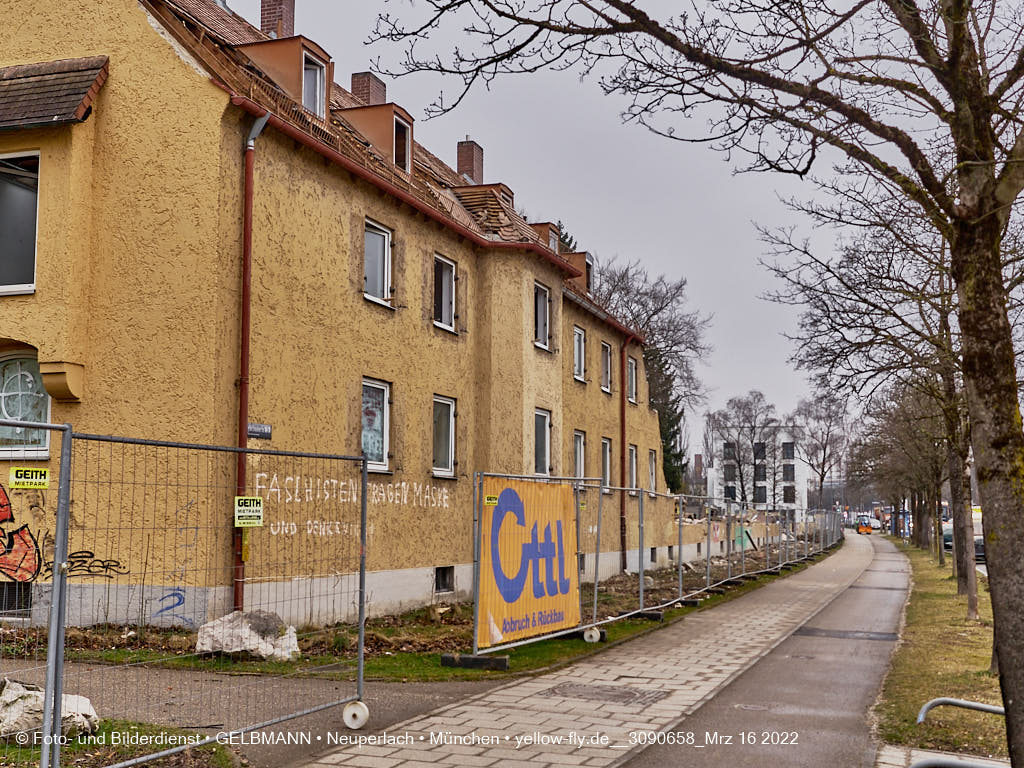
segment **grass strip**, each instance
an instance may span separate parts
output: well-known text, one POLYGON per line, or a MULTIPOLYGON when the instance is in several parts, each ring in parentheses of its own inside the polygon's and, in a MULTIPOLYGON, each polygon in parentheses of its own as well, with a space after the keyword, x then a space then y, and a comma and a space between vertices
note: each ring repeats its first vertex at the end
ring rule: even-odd
MULTIPOLYGON (((117 720, 103 720, 96 734, 68 737, 61 747, 61 763, 79 768, 99 768, 166 749, 168 745, 146 742, 168 736, 203 738, 192 732, 174 728, 117 720)), ((235 768, 238 764, 233 754, 219 744, 209 744, 146 764, 158 768, 235 768)), ((13 737, 7 745, 0 745, 0 768, 38 768, 40 761, 40 747, 18 746, 13 737)))
POLYGON ((907 607, 902 641, 895 653, 879 699, 874 709, 879 737, 887 743, 911 747, 994 757, 1008 757, 1004 718, 951 707, 940 707, 930 712, 924 725, 916 725, 917 714, 924 702, 937 697, 953 697, 1002 706, 998 677, 989 672, 993 636, 991 603, 986 581, 979 575, 979 622, 967 622, 966 617, 966 597, 957 596, 957 584, 949 566, 940 568, 928 552, 903 544, 897 539, 891 539, 908 558, 912 568, 913 584, 907 607))

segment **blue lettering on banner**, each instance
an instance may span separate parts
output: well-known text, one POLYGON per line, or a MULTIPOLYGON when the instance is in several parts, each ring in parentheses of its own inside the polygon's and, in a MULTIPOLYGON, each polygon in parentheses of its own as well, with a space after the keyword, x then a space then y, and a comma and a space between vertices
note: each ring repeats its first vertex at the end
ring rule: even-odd
MULTIPOLYGON (((545 526, 543 542, 539 540, 537 522, 532 525, 530 541, 523 543, 519 567, 514 576, 507 576, 501 560, 499 542, 501 528, 507 514, 513 515, 518 526, 526 528, 525 506, 516 491, 507 487, 501 493, 493 510, 490 543, 493 575, 500 594, 506 603, 515 603, 522 594, 531 562, 533 566, 532 591, 534 598, 569 593, 570 580, 566 573, 562 523, 555 521, 555 533, 553 538, 550 522, 545 526), (555 566, 556 559, 558 565, 556 577, 555 566), (542 561, 544 571, 542 579, 541 568, 542 561)), ((505 623, 520 624, 520 620, 505 619, 505 623)), ((552 623, 555 619, 545 618, 542 623, 552 623)), ((525 624, 522 628, 529 626, 529 619, 522 619, 525 624)))

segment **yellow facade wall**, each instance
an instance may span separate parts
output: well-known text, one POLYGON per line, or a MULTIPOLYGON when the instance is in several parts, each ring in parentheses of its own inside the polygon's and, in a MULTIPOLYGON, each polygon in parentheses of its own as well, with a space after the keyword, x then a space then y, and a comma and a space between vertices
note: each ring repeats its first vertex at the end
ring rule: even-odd
MULTIPOLYGON (((587 432, 587 474, 600 475, 600 437, 613 440, 612 483, 621 485, 619 411, 621 333, 562 297, 563 272, 532 254, 474 245, 270 128, 256 141, 249 421, 273 425, 272 441, 250 441, 250 447, 352 454, 360 452, 362 378, 391 383, 391 471, 369 475, 370 570, 409 569, 471 562, 473 471, 533 474, 534 409, 552 411, 552 474, 571 475, 573 430, 587 432), (367 218, 393 230, 394 309, 363 298, 363 226, 367 218), (437 478, 431 472, 432 396, 456 399, 456 478, 437 478), (431 322, 434 254, 457 263, 457 334, 438 329, 431 322), (533 340, 533 292, 536 281, 551 289, 551 349, 538 349, 533 340), (586 327, 589 383, 581 385, 572 378, 572 328, 586 327), (600 340, 613 347, 613 394, 600 392, 600 340)), ((25 11, 22 3, 0 0, 0 17, 20 21, 0 26, 0 66, 101 54, 110 56, 110 74, 84 124, 0 134, 0 153, 39 151, 40 165, 36 290, 32 295, 0 297, 0 352, 14 344, 34 346, 40 363, 73 363, 85 372, 78 402, 53 401, 51 419, 82 432, 226 445, 235 443, 238 390, 243 141, 252 123, 135 1, 46 0, 25 11)), ((209 586, 229 584, 233 458, 209 458, 208 469, 154 457, 138 472, 156 485, 130 497, 126 448, 93 457, 91 480, 104 482, 109 494, 79 492, 71 505, 77 545, 156 585, 209 586), (188 548, 173 532, 182 521, 207 532, 188 548), (212 564, 200 584, 198 562, 212 564)), ((315 465, 249 459, 249 490, 266 498, 268 528, 249 535, 249 561, 262 578, 322 575, 319 568, 351 569, 349 560, 328 563, 325 530, 336 524, 350 551, 359 495, 336 496, 329 507, 286 495, 286 478, 359 482, 355 467, 338 461, 315 465), (274 562, 274 573, 256 568, 258 562, 274 562)), ((647 476, 647 451, 659 451, 658 485, 664 491, 656 414, 649 409, 640 346, 628 348, 639 364, 639 403, 626 405, 628 441, 637 444, 640 484, 647 476)), ((51 557, 54 488, 40 502, 12 493, 17 519, 36 530, 44 557, 51 557)), ((606 517, 605 551, 619 548, 616 518, 606 517)), ((648 524, 662 546, 663 513, 651 510, 648 524)), ((13 462, 0 462, 0 484, 13 462)))

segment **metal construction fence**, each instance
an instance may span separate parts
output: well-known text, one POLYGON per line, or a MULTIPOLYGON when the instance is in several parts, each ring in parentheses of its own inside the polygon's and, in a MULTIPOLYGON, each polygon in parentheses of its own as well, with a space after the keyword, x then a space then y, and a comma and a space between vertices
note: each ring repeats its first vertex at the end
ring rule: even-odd
POLYGON ((601 625, 691 602, 762 573, 779 572, 826 550, 843 539, 842 514, 831 510, 761 510, 729 500, 603 485, 600 479, 477 473, 474 479, 474 653, 489 653, 565 634, 580 633, 591 643, 599 638, 601 625), (571 601, 579 601, 576 609, 567 607, 571 601), (552 523, 558 533, 547 533, 552 523))
POLYGON ((41 744, 40 766, 47 768, 60 764, 62 722, 85 696, 104 722, 133 727, 140 722, 169 729, 147 754, 111 762, 123 768, 343 704, 345 725, 358 728, 368 716, 363 700, 367 469, 363 457, 163 442, 82 434, 64 426, 1 422, 50 432, 50 459, 60 470, 42 488, 0 488, 0 522, 7 522, 3 593, 0 662, 4 675, 43 689, 43 728, 28 741, 23 732, 0 733, 7 750, 41 744), (212 651, 234 652, 243 634, 266 659, 237 655, 229 676, 218 674, 212 651), (354 625, 350 637, 326 628, 340 621, 354 625), (239 629, 235 610, 245 611, 248 629, 239 629))

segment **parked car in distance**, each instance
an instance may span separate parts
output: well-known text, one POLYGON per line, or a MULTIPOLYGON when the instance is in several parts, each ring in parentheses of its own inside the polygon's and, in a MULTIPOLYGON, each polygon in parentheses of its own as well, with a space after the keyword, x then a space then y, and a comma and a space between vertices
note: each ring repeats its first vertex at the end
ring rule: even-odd
POLYGON ((946 551, 952 551, 953 547, 953 528, 952 524, 944 524, 942 528, 943 540, 943 546, 946 551))
POLYGON ((872 531, 881 531, 882 527, 881 521, 876 518, 870 518, 869 523, 871 527, 872 531))
POLYGON ((975 557, 976 562, 986 563, 985 553, 984 538, 981 534, 974 537, 975 557))

